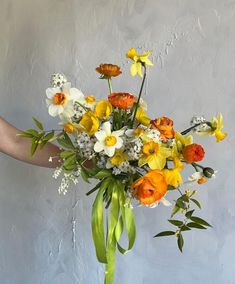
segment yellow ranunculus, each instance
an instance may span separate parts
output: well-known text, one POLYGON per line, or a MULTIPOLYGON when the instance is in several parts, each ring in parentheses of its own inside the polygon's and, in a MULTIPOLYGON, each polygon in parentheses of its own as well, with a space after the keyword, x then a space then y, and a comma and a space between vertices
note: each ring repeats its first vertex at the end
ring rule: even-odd
POLYGON ((183 182, 182 177, 180 173, 180 169, 181 171, 184 167, 180 160, 177 158, 175 158, 174 161, 174 168, 172 169, 163 169, 162 171, 166 179, 168 185, 170 185, 176 188, 183 182))
POLYGON ((149 126, 151 120, 147 115, 145 111, 140 107, 138 107, 136 114, 136 120, 140 123, 145 126, 149 126))
POLYGON ((100 101, 96 104, 95 111, 96 116, 100 119, 107 120, 112 112, 112 106, 110 102, 105 100, 102 100, 100 101))
POLYGON ((143 53, 139 55, 134 48, 130 48, 132 49, 129 49, 126 55, 126 57, 131 59, 132 61, 133 59, 133 63, 130 70, 132 76, 135 76, 137 73, 141 78, 142 76, 142 66, 145 65, 153 66, 153 64, 148 58, 151 53, 151 51, 148 51, 143 53))
POLYGON ((80 120, 79 124, 89 136, 91 136, 96 132, 98 131, 99 127, 99 120, 93 112, 88 112, 83 115, 81 120, 80 120))

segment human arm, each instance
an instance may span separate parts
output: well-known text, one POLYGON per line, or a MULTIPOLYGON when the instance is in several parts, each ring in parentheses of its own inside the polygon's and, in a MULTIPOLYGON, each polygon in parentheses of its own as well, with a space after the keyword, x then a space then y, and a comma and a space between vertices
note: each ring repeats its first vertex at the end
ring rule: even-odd
POLYGON ((21 131, 9 123, 0 116, 0 151, 18 160, 31 164, 43 167, 54 168, 60 165, 60 159, 59 155, 60 151, 59 147, 50 143, 47 143, 42 150, 37 150, 31 159, 30 155, 30 151, 31 143, 30 139, 18 136, 17 136, 21 131), (50 157, 53 157, 52 162, 48 162, 50 157))

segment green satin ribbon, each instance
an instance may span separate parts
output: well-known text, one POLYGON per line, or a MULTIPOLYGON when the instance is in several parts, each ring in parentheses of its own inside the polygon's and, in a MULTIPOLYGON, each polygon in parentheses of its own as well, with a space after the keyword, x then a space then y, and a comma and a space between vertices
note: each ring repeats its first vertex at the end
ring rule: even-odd
POLYGON ((124 184, 120 181, 116 179, 111 177, 106 177, 102 182, 93 205, 92 212, 92 233, 97 257, 99 261, 106 264, 105 269, 105 277, 104 284, 114 284, 114 279, 115 265, 116 247, 123 254, 130 250, 133 246, 135 239, 136 232, 134 218, 133 210, 125 205, 125 193, 126 195, 124 184), (104 205, 103 196, 106 191, 111 195, 111 199, 109 213, 109 220, 107 226, 107 233, 105 239, 104 218, 104 205), (127 249, 123 249, 118 242, 124 230, 124 225, 126 228, 129 243, 127 249))

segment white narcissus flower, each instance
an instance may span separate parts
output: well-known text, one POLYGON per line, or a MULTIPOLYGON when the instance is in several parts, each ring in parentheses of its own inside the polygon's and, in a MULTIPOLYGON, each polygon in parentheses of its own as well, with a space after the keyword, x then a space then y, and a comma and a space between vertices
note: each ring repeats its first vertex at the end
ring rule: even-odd
POLYGON ((46 91, 47 98, 46 100, 49 114, 54 117, 60 115, 62 115, 66 117, 70 117, 74 115, 74 110, 73 103, 76 101, 83 103, 85 101, 83 93, 79 90, 75 88, 71 88, 71 83, 69 82, 64 84, 61 88, 57 87, 49 88, 46 91))
POLYGON ((124 130, 119 130, 111 132, 111 125, 109 121, 104 123, 103 123, 101 127, 101 130, 95 133, 95 137, 96 137, 98 141, 95 143, 94 148, 95 152, 99 152, 104 151, 107 156, 112 157, 114 154, 116 149, 120 149, 121 148, 123 144, 123 139, 119 136, 122 136, 124 134, 124 130))

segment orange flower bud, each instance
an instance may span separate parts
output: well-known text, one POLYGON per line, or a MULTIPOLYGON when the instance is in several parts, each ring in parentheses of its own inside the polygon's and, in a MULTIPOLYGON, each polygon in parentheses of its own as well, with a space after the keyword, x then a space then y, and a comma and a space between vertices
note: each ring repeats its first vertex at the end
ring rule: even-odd
POLYGON ((117 107, 121 109, 127 109, 132 107, 135 101, 135 96, 129 93, 111 93, 108 97, 109 102, 115 107, 117 107))
POLYGON ((185 146, 182 153, 184 158, 187 163, 191 163, 201 161, 203 158, 205 153, 203 147, 200 145, 195 143, 190 145, 185 146))
POLYGON ((174 138, 175 133, 173 127, 173 121, 170 119, 164 116, 165 117, 154 119, 156 120, 151 120, 150 124, 152 129, 156 129, 160 132, 160 136, 164 142, 168 141, 166 140, 174 138))
POLYGON ((132 185, 133 193, 132 193, 134 197, 138 199, 142 204, 146 205, 150 205, 161 200, 161 199, 165 194, 167 190, 167 185, 166 180, 163 174, 160 170, 154 170, 150 171, 144 176, 135 181, 132 185))

